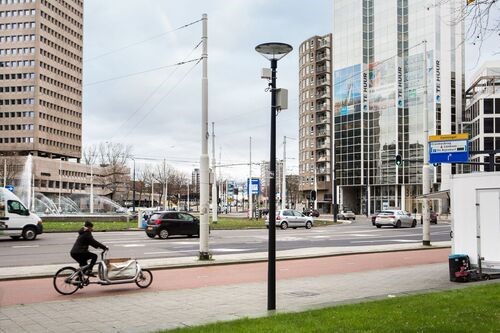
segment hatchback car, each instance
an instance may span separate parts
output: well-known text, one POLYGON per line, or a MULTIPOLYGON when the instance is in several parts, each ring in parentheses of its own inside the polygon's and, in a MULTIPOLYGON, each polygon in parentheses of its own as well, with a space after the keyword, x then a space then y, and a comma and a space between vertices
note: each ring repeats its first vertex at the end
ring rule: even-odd
MULTIPOLYGON (((300 227, 304 227, 309 230, 314 224, 314 218, 310 216, 307 216, 300 212, 293 210, 288 209, 286 210, 278 210, 276 213, 276 218, 275 223, 276 227, 279 227, 284 230, 290 227, 295 228, 300 227)), ((269 227, 269 215, 268 215, 265 222, 267 227, 269 227)))
POLYGON ((397 228, 403 227, 403 226, 415 228, 417 221, 414 216, 407 212, 402 210, 382 210, 377 216, 375 220, 375 227, 380 228, 383 226, 391 226, 397 228))
POLYGON ((148 237, 153 238, 157 236, 162 239, 166 239, 172 235, 186 235, 189 237, 200 234, 199 220, 198 218, 190 214, 183 212, 169 211, 167 212, 156 212, 149 218, 145 232, 148 237))
POLYGON ((321 216, 320 215, 320 212, 318 210, 314 209, 311 209, 304 211, 304 214, 308 216, 317 217, 321 216))
POLYGON ((339 212, 337 215, 337 219, 340 220, 355 220, 355 213, 350 210, 346 210, 339 212))

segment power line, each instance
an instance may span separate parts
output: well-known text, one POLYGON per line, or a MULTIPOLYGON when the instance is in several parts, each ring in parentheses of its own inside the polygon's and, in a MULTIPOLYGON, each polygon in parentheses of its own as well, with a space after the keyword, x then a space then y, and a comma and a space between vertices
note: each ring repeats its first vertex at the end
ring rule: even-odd
POLYGON ((160 38, 166 35, 179 30, 190 26, 201 21, 201 19, 200 18, 199 20, 189 23, 177 28, 151 37, 140 41, 135 42, 104 53, 90 58, 84 59, 83 62, 91 61, 100 58, 126 49, 146 42, 156 39, 160 38))

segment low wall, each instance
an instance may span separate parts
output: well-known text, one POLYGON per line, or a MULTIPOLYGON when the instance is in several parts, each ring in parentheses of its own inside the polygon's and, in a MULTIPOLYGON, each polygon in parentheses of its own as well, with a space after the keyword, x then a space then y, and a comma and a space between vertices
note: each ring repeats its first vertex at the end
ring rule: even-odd
POLYGON ((116 215, 111 214, 107 215, 66 215, 58 216, 60 215, 55 215, 39 216, 44 221, 67 222, 84 222, 88 220, 93 222, 114 221, 122 221, 126 222, 127 220, 132 221, 137 221, 137 220, 128 215, 116 215))

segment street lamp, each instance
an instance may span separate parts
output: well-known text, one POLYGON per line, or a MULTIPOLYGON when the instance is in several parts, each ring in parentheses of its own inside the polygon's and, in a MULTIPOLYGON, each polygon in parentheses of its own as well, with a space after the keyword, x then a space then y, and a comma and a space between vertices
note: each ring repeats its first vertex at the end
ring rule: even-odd
POLYGON ((271 80, 270 84, 271 92, 271 122, 270 145, 270 154, 269 207, 269 219, 268 274, 268 310, 275 310, 276 306, 276 232, 275 228, 276 198, 276 123, 277 104, 276 81, 276 76, 277 62, 293 50, 292 46, 284 43, 273 43, 264 43, 256 46, 255 50, 271 62, 271 80))

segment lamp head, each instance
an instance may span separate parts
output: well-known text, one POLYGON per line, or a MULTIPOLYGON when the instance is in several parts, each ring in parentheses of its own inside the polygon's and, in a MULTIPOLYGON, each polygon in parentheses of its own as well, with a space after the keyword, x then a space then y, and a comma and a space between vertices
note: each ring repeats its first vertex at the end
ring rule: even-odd
POLYGON ((271 60, 279 60, 285 56, 294 49, 288 44, 276 42, 271 42, 269 43, 264 43, 259 45, 255 47, 255 50, 265 57, 266 59, 271 60))

